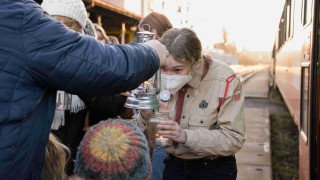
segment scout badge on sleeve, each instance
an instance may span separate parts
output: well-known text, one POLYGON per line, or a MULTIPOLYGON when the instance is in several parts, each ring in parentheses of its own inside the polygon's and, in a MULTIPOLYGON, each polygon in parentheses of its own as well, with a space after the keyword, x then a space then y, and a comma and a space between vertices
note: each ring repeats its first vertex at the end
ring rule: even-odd
POLYGON ((234 101, 239 101, 241 97, 240 93, 241 93, 242 88, 239 84, 235 89, 234 91, 235 93, 234 97, 234 101))
POLYGON ((236 94, 235 96, 234 94, 234 100, 236 101, 240 100, 240 96, 241 98, 240 94, 236 94))

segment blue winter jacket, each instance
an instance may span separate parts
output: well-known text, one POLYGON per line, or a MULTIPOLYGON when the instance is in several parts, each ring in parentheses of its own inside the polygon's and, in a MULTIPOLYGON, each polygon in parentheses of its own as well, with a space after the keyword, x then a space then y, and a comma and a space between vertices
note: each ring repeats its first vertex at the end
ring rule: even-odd
POLYGON ((57 89, 84 96, 102 93, 116 93, 136 88, 141 82, 151 77, 159 67, 159 58, 154 50, 141 44, 121 45, 105 45, 88 36, 83 36, 67 28, 44 12, 38 4, 32 0, 0 0, 0 179, 12 179, 16 180, 25 179, 39 179, 51 124, 54 114, 56 93, 57 89))

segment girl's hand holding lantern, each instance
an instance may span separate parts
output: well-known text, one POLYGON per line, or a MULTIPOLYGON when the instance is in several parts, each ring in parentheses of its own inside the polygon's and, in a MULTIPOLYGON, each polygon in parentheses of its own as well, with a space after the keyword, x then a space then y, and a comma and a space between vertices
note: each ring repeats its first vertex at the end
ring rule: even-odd
POLYGON ((154 112, 153 110, 140 110, 140 115, 141 113, 142 118, 146 120, 150 118, 154 112))
POLYGON ((178 123, 174 121, 170 120, 166 120, 168 121, 163 121, 157 125, 159 137, 160 136, 164 138, 168 138, 172 140, 173 141, 181 143, 185 143, 187 138, 186 139, 186 134, 184 129, 182 129, 178 123))

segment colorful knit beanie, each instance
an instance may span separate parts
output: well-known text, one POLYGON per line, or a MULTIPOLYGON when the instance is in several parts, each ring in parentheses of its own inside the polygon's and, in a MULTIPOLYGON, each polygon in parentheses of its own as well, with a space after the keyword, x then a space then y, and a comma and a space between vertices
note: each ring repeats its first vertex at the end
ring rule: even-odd
POLYGON ((44 10, 51 16, 55 15, 64 16, 75 20, 81 25, 82 29, 85 27, 87 18, 87 12, 85 8, 85 6, 82 0, 43 0, 42 4, 41 5, 44 10))
POLYGON ((146 180, 150 172, 150 164, 149 151, 147 141, 142 131, 135 125, 129 121, 117 119, 109 119, 109 120, 101 122, 91 127, 89 131, 85 135, 78 149, 74 172, 76 175, 86 179, 103 180, 146 180))

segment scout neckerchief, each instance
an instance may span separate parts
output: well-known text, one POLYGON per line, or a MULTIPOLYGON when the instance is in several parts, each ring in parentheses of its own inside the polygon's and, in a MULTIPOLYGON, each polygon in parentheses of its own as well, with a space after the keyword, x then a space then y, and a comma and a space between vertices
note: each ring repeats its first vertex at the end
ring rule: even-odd
MULTIPOLYGON (((185 94, 187 91, 187 89, 188 85, 186 85, 178 91, 178 96, 175 108, 176 111, 175 120, 178 124, 180 124, 181 116, 182 111, 183 107, 184 100, 185 94)), ((209 69, 209 67, 212 61, 209 56, 204 56, 204 65, 203 72, 201 78, 202 81, 204 77, 205 77, 209 69)))
MULTIPOLYGON (((186 85, 178 91, 178 96, 175 108, 176 111, 175 120, 179 125, 180 123, 182 110, 183 108, 183 106, 185 94, 189 85, 188 84, 186 85)), ((209 57, 205 56, 204 59, 205 60, 204 63, 203 74, 202 72, 201 80, 203 80, 203 79, 207 73, 210 65, 212 61, 209 57)), ((173 146, 176 147, 177 147, 177 142, 173 142, 173 146)))

